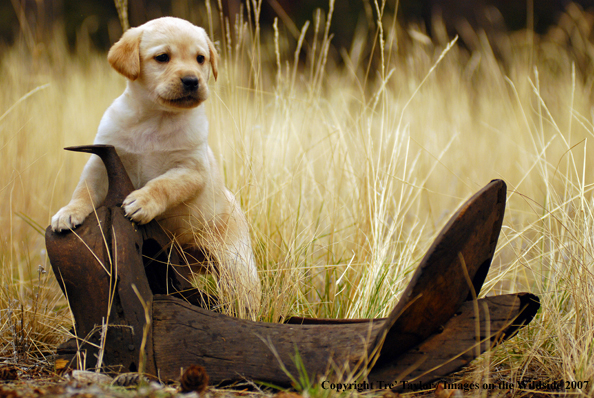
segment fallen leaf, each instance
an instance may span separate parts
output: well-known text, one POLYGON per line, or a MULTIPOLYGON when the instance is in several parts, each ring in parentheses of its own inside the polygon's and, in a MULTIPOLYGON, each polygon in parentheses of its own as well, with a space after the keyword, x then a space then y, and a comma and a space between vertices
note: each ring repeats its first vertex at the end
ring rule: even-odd
POLYGON ((74 370, 71 375, 73 379, 80 383, 101 384, 107 384, 112 382, 113 380, 111 377, 104 374, 99 373, 90 371, 78 370, 74 370))

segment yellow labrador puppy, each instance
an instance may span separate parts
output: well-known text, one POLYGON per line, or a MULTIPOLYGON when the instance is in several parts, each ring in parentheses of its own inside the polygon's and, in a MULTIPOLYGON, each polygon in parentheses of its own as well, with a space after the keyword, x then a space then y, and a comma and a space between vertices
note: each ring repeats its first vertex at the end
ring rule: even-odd
MULTIPOLYGON (((203 103, 209 97, 208 82, 211 70, 216 81, 217 75, 217 52, 204 30, 184 20, 171 17, 163 17, 126 31, 122 37, 109 51, 108 60, 113 68, 128 79, 126 90, 106 111, 100 123, 95 140, 95 144, 109 144, 115 147, 136 189, 123 202, 126 215, 136 222, 143 224, 155 219, 185 248, 203 250, 215 261, 219 284, 219 292, 238 316, 254 318, 260 306, 261 287, 251 247, 247 222, 235 198, 226 188, 213 154, 208 144, 208 124, 203 103)), ((102 203, 107 193, 107 177, 104 166, 98 157, 93 155, 87 163, 69 204, 61 209, 52 217, 52 230, 57 231, 68 230, 80 225, 96 206, 102 203)))

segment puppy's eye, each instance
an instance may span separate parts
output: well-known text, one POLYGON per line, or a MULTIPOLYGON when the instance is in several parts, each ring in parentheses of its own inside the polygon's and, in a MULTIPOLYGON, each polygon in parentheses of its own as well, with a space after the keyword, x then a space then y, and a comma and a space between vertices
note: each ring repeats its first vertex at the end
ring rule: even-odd
POLYGON ((155 60, 160 63, 165 63, 169 61, 170 59, 169 55, 165 53, 164 54, 160 54, 154 57, 155 60))
POLYGON ((197 57, 197 61, 199 64, 203 64, 205 60, 205 57, 202 55, 198 55, 197 57))

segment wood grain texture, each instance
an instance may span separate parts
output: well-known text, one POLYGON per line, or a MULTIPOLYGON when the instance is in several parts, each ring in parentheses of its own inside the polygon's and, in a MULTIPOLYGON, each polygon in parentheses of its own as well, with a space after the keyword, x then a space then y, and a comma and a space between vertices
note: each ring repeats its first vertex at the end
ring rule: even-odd
POLYGON ((194 364, 203 366, 208 372, 211 382, 215 384, 246 379, 265 381, 281 386, 290 386, 292 380, 282 368, 281 361, 290 374, 299 378, 294 356, 298 352, 310 376, 321 375, 331 372, 340 374, 343 370, 354 371, 364 365, 369 344, 374 340, 383 320, 340 325, 292 325, 256 322, 229 317, 196 307, 174 298, 166 296, 155 296, 153 304, 153 331, 155 363, 163 379, 179 379, 181 369, 194 364))
POLYGON ((109 300, 110 278, 104 267, 109 268, 109 254, 102 234, 98 233, 100 220, 102 224, 111 217, 108 208, 100 208, 72 233, 68 232, 62 233, 53 232, 50 226, 45 231, 46 250, 51 261, 52 269, 63 292, 68 299, 72 312, 75 316, 77 334, 82 337, 89 335, 97 324, 101 325, 101 318, 106 316, 109 300), (92 286, 92 294, 89 293, 92 286))
MULTIPOLYGON (((49 226, 46 231, 46 246, 52 267, 61 287, 68 299, 75 321, 75 331, 79 341, 69 341, 59 347, 58 351, 63 358, 72 361, 77 351, 86 352, 87 363, 83 364, 88 368, 96 367, 102 324, 106 325, 105 349, 101 364, 105 369, 116 372, 125 371, 136 371, 140 365, 141 347, 143 339, 143 329, 146 324, 144 301, 151 319, 152 291, 144 268, 143 245, 148 239, 165 244, 170 240, 155 222, 144 226, 138 226, 126 218, 121 207, 122 200, 134 189, 113 146, 97 145, 66 148, 75 151, 93 153, 101 157, 107 168, 109 188, 104 204, 90 215, 73 231, 54 232, 49 226)), ((146 361, 145 371, 152 374, 156 373, 152 353, 152 338, 149 332, 144 353, 146 361)))
POLYGON ((360 370, 363 376, 368 372, 368 380, 377 384, 380 380, 385 384, 403 380, 429 382, 460 369, 486 350, 508 339, 522 326, 530 322, 539 307, 537 296, 525 293, 492 297, 478 300, 480 333, 480 344, 476 339, 476 315, 473 302, 465 302, 445 325, 443 329, 412 349, 399 356, 387 358, 369 371, 365 353, 374 337, 384 324, 385 319, 352 323, 310 324, 294 325, 254 322, 232 318, 190 305, 178 299, 166 296, 155 296, 153 310, 153 333, 155 362, 160 375, 164 379, 179 380, 182 370, 194 364, 205 367, 213 385, 246 379, 271 383, 282 387, 291 386, 290 374, 298 378, 294 357, 297 349, 310 378, 328 377, 332 379, 345 379, 342 370, 360 370))
POLYGON ((386 358, 383 366, 377 366, 369 373, 369 381, 377 383, 381 381, 385 383, 392 383, 396 381, 402 386, 401 381, 427 383, 438 379, 460 369, 482 353, 513 336, 519 328, 530 322, 535 315, 539 307, 538 297, 525 293, 520 293, 486 298, 478 300, 479 320, 479 342, 476 333, 477 318, 473 302, 467 301, 460 307, 456 313, 444 326, 443 330, 433 335, 414 348, 395 358, 386 358))
MULTIPOLYGON (((140 364, 141 347, 143 339, 143 330, 147 322, 145 314, 145 305, 148 312, 148 319, 152 319, 152 300, 153 296, 144 269, 142 254, 143 242, 142 234, 136 232, 138 227, 124 216, 124 210, 119 206, 109 208, 111 212, 112 252, 118 254, 114 255, 114 270, 117 275, 117 293, 115 297, 117 301, 115 309, 119 310, 118 316, 120 323, 131 326, 131 335, 125 334, 108 340, 110 353, 126 353, 124 365, 126 370, 133 371, 139 368, 140 364)), ((150 374, 156 374, 155 369, 152 348, 152 337, 149 332, 145 346, 145 366, 144 371, 150 374)), ((118 363, 115 357, 113 363, 118 363)))

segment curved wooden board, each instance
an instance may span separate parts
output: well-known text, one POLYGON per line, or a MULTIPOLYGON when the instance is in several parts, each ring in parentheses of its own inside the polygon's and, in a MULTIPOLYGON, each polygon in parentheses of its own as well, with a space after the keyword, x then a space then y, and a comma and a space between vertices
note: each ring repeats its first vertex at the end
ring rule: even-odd
MULTIPOLYGON (((488 271, 501 226, 505 205, 505 183, 494 180, 470 199, 452 218, 438 237, 416 271, 402 298, 388 318, 377 320, 317 320, 293 319, 301 325, 263 323, 237 319, 196 307, 182 300, 155 293, 172 293, 198 304, 205 304, 204 297, 175 275, 168 261, 179 264, 176 252, 170 250, 167 238, 155 222, 139 228, 125 218, 120 203, 132 187, 114 148, 107 146, 84 146, 67 149, 95 153, 106 163, 110 188, 103 207, 97 210, 98 220, 89 217, 77 230, 77 234, 47 232, 46 236, 49 256, 62 288, 68 294, 79 333, 97 335, 96 325, 109 314, 111 327, 108 331, 104 363, 135 372, 140 355, 146 359, 145 370, 164 379, 178 379, 182 368, 195 364, 204 366, 215 384, 245 379, 260 380, 286 387, 304 371, 312 378, 328 374, 337 379, 344 379, 353 374, 366 375, 373 359, 370 354, 382 350, 369 376, 393 378, 403 365, 422 376, 429 374, 424 366, 410 367, 422 360, 433 367, 437 358, 446 358, 446 364, 437 368, 446 370, 461 357, 455 354, 471 348, 468 302, 461 307, 460 316, 450 319, 473 289, 478 293, 488 271), (150 316, 152 300, 152 328, 141 333, 146 325, 145 312, 150 316), (443 324, 446 331, 423 342, 443 324), (421 342, 417 349, 400 355, 421 342), (447 355, 455 355, 454 359, 447 362, 447 355), (102 268, 110 263, 109 271, 102 268)), ((495 326, 521 312, 522 300, 513 297, 506 299, 488 299, 489 312, 493 306, 495 326)), ((78 345, 67 344, 60 347, 64 354, 69 354, 78 345)), ((507 323, 507 334, 521 326, 507 323)), ((534 314, 523 317, 528 323, 534 314)))
POLYGON ((477 301, 479 314, 480 338, 478 343, 476 329, 477 319, 473 301, 466 301, 445 325, 442 331, 435 334, 414 348, 394 359, 392 363, 377 369, 373 369, 369 375, 369 381, 378 384, 379 380, 386 384, 396 384, 398 390, 403 388, 403 381, 416 384, 420 383, 425 384, 443 377, 460 369, 474 359, 480 354, 513 336, 518 329, 528 324, 536 314, 540 306, 538 297, 528 293, 519 293, 485 298, 477 301))
MULTIPOLYGON (((46 246, 53 270, 67 296, 75 322, 75 330, 77 338, 59 347, 59 354, 68 360, 74 359, 77 350, 87 353, 85 367, 91 368, 96 365, 102 324, 106 324, 105 350, 101 364, 114 372, 138 370, 143 338, 143 328, 146 323, 144 306, 139 297, 145 301, 149 315, 152 295, 143 266, 142 250, 143 240, 135 225, 125 218, 123 208, 117 207, 101 207, 72 232, 68 231, 57 233, 48 228, 46 232, 46 246)), ((146 372, 155 374, 150 343, 144 351, 146 372)))
POLYGON ((342 372, 366 371, 366 354, 384 321, 368 320, 360 323, 332 325, 293 325, 257 322, 230 317, 200 308, 169 296, 155 295, 153 302, 153 326, 154 358, 160 377, 165 380, 179 380, 181 370, 194 364, 204 366, 213 385, 247 379, 271 383, 281 387, 289 387, 292 381, 288 374, 299 379, 298 361, 294 357, 298 353, 310 379, 333 372, 340 379, 342 372))
POLYGON ((69 231, 59 233, 52 231, 51 226, 47 227, 45 234, 46 248, 53 271, 62 290, 69 301, 70 307, 76 320, 76 328, 79 336, 83 338, 90 334, 97 324, 101 325, 101 319, 106 313, 110 299, 109 294, 110 278, 104 268, 109 266, 109 253, 104 236, 100 232, 100 225, 105 227, 105 221, 111 217, 109 209, 102 207, 86 219, 82 225, 75 229, 73 234, 69 231), (92 286, 92 293, 88 294, 92 286))
MULTIPOLYGON (((359 370, 365 375, 365 352, 385 320, 379 320, 346 324, 325 324, 295 325, 254 322, 230 317, 192 306, 174 297, 156 295, 153 304, 153 336, 155 361, 160 377, 165 380, 178 380, 184 369, 194 364, 205 367, 213 384, 224 384, 242 380, 262 381, 282 387, 291 386, 291 375, 298 380, 299 372, 295 358, 297 352, 310 380, 326 377, 345 380, 348 373, 359 370)), ((514 335, 518 329, 530 322, 539 308, 538 297, 527 293, 522 293, 478 299, 480 344, 476 339, 476 315, 474 302, 465 302, 445 325, 441 331, 381 368, 375 368, 367 375, 370 385, 396 383, 400 388, 402 380, 412 383, 433 381, 465 366, 479 354, 514 335)))
POLYGON ((460 306, 470 295, 469 278, 477 294, 481 287, 491 262, 496 246, 504 215, 506 199, 506 184, 500 180, 493 180, 473 196, 455 213, 434 242, 421 262, 399 302, 388 317, 383 330, 378 334, 376 345, 371 347, 370 355, 381 346, 375 367, 381 367, 392 362, 394 358, 423 341, 449 320, 460 306), (464 257, 465 270, 459 255, 464 257))
POLYGON ((104 202, 98 206, 112 207, 121 206, 128 194, 134 191, 134 187, 120 159, 114 146, 110 145, 94 144, 93 145, 73 146, 64 148, 65 150, 77 152, 89 153, 94 154, 100 157, 104 164, 108 175, 108 191, 104 202))

